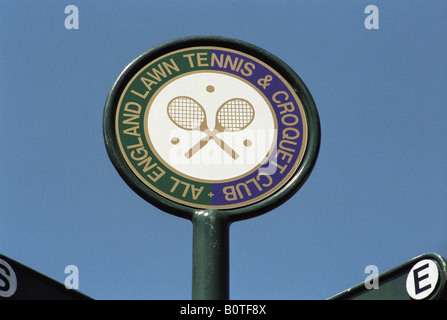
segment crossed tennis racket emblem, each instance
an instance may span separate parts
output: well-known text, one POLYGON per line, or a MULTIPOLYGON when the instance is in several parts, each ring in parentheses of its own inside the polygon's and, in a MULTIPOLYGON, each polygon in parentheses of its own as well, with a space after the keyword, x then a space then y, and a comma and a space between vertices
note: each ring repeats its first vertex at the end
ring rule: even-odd
POLYGON ((254 109, 251 103, 244 99, 238 98, 231 99, 222 104, 217 110, 216 115, 215 128, 211 131, 208 127, 206 113, 203 107, 191 97, 183 96, 179 96, 170 101, 167 108, 168 115, 172 122, 180 128, 185 130, 205 132, 208 135, 200 140, 185 153, 185 157, 189 159, 206 145, 210 140, 214 140, 218 146, 234 159, 237 159, 239 155, 221 139, 216 136, 217 134, 225 131, 234 132, 240 131, 246 129, 252 122, 254 118, 254 109))

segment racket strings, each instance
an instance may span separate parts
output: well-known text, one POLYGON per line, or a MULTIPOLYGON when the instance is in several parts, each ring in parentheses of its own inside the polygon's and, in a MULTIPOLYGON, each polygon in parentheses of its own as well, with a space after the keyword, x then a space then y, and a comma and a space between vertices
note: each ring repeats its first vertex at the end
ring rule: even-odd
POLYGON ((178 126, 184 129, 191 130, 198 128, 204 122, 205 118, 205 113, 203 109, 197 102, 192 99, 188 97, 178 97, 171 101, 168 107, 168 114, 172 121, 178 126))
POLYGON ((252 105, 247 101, 243 99, 232 99, 224 104, 218 111, 217 116, 217 120, 225 130, 232 131, 232 132, 241 130, 247 127, 252 121, 254 117, 254 110, 252 105))

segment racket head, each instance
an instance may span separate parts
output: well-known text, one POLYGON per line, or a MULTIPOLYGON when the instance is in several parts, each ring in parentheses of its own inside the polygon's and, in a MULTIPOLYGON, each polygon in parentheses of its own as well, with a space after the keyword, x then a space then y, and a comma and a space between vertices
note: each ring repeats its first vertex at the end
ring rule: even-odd
POLYGON ((254 108, 252 104, 246 100, 241 98, 234 98, 227 101, 220 106, 216 114, 216 127, 218 126, 225 131, 234 132, 242 130, 248 127, 252 122, 254 118, 255 114, 254 108))
POLYGON ((200 130, 201 126, 206 122, 206 114, 202 106, 196 101, 193 98, 185 96, 180 96, 173 99, 168 103, 167 110, 168 116, 172 122, 180 128, 187 130, 200 130))

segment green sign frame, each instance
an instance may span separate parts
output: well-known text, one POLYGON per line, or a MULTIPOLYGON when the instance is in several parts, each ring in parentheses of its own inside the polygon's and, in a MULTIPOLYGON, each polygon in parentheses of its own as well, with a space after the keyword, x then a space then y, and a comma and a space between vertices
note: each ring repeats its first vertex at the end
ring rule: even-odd
MULTIPOLYGON (((120 75, 113 86, 107 98, 104 111, 103 129, 105 142, 108 154, 112 162, 119 173, 126 182, 137 194, 162 210, 181 217, 191 220, 198 209, 220 209, 233 221, 250 218, 262 214, 275 208, 292 196, 304 183, 312 171, 317 158, 320 144, 320 126, 318 113, 313 98, 304 83, 292 69, 283 62, 268 52, 253 45, 238 40, 220 37, 200 36, 179 39, 165 43, 142 54, 129 64, 120 75), (279 187, 266 197, 243 206, 228 209, 223 206, 216 206, 210 205, 204 208, 190 203, 185 204, 151 189, 129 165, 128 155, 123 154, 123 148, 120 144, 120 140, 116 133, 117 127, 116 115, 118 106, 124 90, 131 80, 149 63, 173 52, 179 55, 186 48, 201 48, 212 47, 237 51, 257 59, 277 72, 287 83, 300 99, 307 123, 307 144, 296 169, 279 187)), ((183 58, 183 65, 177 62, 178 68, 182 69, 188 67, 188 60, 183 58)), ((143 95, 146 89, 135 87, 133 93, 143 95)), ((135 141, 128 144, 138 145, 138 140, 134 137, 135 141)), ((155 80, 147 86, 156 87, 155 80)), ((184 190, 179 187, 174 192, 181 192, 184 190)), ((154 171, 153 180, 157 173, 154 171)), ((129 126, 126 130, 133 130, 129 126)), ((173 185, 176 180, 170 181, 173 185)), ((207 192, 203 191, 201 196, 207 192)), ((174 77, 174 73, 169 76, 174 77)), ((168 76, 167 81, 171 80, 168 76)))
MULTIPOLYGON (((313 169, 319 152, 321 136, 319 116, 313 99, 306 85, 290 67, 272 54, 254 45, 235 39, 213 36, 196 36, 169 41, 142 54, 130 63, 121 73, 111 88, 104 107, 103 130, 106 148, 111 161, 122 178, 138 195, 163 211, 193 221, 193 278, 192 299, 229 299, 229 227, 231 223, 261 215, 282 204, 301 188, 313 169), (163 139, 167 138, 167 130, 156 121, 160 115, 164 116, 166 125, 176 125, 184 130, 196 130, 208 135, 182 156, 188 158, 207 144, 236 159, 238 155, 217 134, 234 127, 241 131, 255 121, 254 112, 271 113, 273 126, 276 130, 270 150, 257 166, 250 167, 246 173, 233 174, 231 179, 214 180, 205 175, 203 179, 194 179, 173 167, 159 149, 164 144, 169 145, 169 140, 159 139, 156 134, 151 133, 151 128, 157 127, 163 139), (217 110, 214 131, 209 130, 203 118, 197 117, 202 107, 196 100, 182 94, 172 95, 168 101, 163 93, 179 79, 191 79, 198 74, 204 74, 206 79, 225 78, 229 85, 241 83, 240 97, 228 100, 217 110), (250 119, 238 127, 232 123, 223 125, 218 118, 220 110, 234 104, 242 105, 250 119), (185 121, 174 113, 183 107, 188 102, 189 113, 193 108, 196 116, 185 121), (243 97, 249 90, 262 97, 255 108, 243 97), (269 164, 275 167, 276 176, 265 174, 260 170, 269 164), (277 147, 289 143, 288 147, 278 151, 277 147), (177 109, 170 111, 171 105, 177 109), (262 110, 259 105, 267 106, 262 110)), ((215 85, 203 86, 209 94, 215 92, 215 85)), ((175 145, 180 140, 176 137, 170 141, 175 145)))

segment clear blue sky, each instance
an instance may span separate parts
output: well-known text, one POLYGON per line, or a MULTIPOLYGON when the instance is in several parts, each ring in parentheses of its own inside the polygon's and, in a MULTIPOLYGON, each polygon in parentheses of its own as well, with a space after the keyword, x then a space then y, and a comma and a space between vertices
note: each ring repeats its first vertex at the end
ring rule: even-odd
POLYGON ((299 192, 281 207, 256 218, 234 223, 230 231, 230 299, 325 299, 365 280, 364 267, 375 264, 381 273, 425 252, 436 252, 447 258, 447 2, 430 0, 356 1, 245 1, 1 1, 0 20, 0 135, 0 253, 5 255, 63 283, 67 264, 79 267, 79 291, 97 299, 190 299, 192 267, 192 222, 162 212, 139 197, 120 178, 107 156, 102 134, 102 118, 105 99, 114 81, 127 64, 144 51, 169 40, 190 35, 216 35, 237 38, 268 50, 293 68, 310 89, 319 111, 322 133, 320 155, 311 176, 299 192), (67 30, 64 26, 65 6, 75 4, 79 10, 79 30, 67 30), (366 30, 364 9, 371 3, 379 8, 379 29, 366 30))

